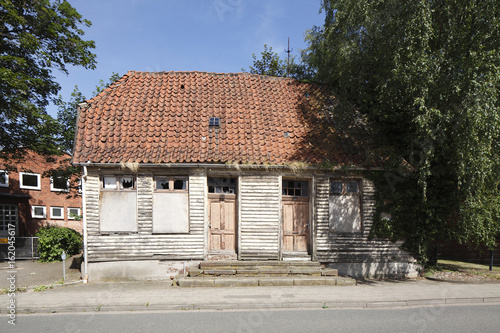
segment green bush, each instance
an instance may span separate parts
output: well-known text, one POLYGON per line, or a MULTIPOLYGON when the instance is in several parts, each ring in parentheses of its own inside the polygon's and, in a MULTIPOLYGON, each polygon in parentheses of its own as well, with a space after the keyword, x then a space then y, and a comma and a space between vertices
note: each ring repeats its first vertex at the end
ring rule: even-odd
POLYGON ((49 226, 43 227, 34 236, 39 237, 38 248, 40 256, 40 261, 44 262, 61 261, 61 256, 63 249, 66 253, 67 257, 80 253, 80 249, 82 248, 82 236, 76 231, 70 228, 53 226, 49 226))

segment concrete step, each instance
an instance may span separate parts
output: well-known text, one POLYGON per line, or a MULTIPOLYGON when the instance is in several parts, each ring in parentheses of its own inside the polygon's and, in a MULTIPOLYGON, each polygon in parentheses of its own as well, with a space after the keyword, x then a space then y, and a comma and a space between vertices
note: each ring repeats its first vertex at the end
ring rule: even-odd
POLYGON ((188 277, 244 277, 274 277, 297 276, 338 276, 338 271, 335 269, 322 267, 317 263, 310 263, 296 265, 292 263, 286 263, 280 262, 279 264, 269 265, 265 262, 264 265, 258 265, 258 263, 253 263, 250 265, 246 263, 241 265, 240 262, 232 262, 231 264, 219 262, 219 263, 215 265, 211 263, 201 263, 198 268, 189 268, 188 277))
POLYGON ((200 264, 200 269, 232 269, 257 267, 266 268, 287 267, 291 266, 304 267, 321 267, 321 264, 319 262, 305 261, 205 261, 200 264))
POLYGON ((180 277, 174 282, 180 287, 247 287, 270 286, 312 286, 316 285, 339 286, 356 285, 356 280, 348 277, 328 276, 287 276, 283 277, 203 277, 180 277))

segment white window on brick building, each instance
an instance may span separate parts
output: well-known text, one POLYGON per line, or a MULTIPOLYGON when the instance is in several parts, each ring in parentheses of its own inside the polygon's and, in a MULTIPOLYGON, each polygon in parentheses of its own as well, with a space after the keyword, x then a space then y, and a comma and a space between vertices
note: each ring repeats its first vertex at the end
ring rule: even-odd
POLYGON ((19 173, 20 181, 20 187, 21 189, 40 190, 41 188, 41 175, 36 173, 29 173, 21 172, 19 173))
POLYGON ((50 218, 53 219, 64 219, 64 207, 50 207, 50 218))
POLYGON ((46 218, 46 207, 44 206, 32 206, 32 218, 46 218))
POLYGON ((51 191, 62 192, 68 192, 69 190, 69 181, 68 177, 64 176, 52 176, 50 179, 51 187, 51 191))
POLYGON ((0 187, 9 187, 9 176, 7 171, 5 170, 0 170, 0 187))
POLYGON ((74 220, 78 218, 79 219, 81 215, 81 209, 79 208, 75 208, 69 207, 67 211, 68 220, 74 220))

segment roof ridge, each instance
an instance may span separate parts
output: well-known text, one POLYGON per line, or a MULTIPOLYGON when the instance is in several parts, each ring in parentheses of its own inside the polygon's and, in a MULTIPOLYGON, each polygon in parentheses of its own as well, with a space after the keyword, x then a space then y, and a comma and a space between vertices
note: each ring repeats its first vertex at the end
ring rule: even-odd
POLYGON ((220 72, 200 71, 194 70, 196 71, 176 71, 173 70, 169 71, 129 71, 129 73, 144 74, 156 74, 160 73, 169 74, 202 74, 222 76, 253 76, 267 78, 271 79, 286 80, 296 81, 299 82, 297 79, 290 77, 286 77, 272 76, 252 73, 244 72, 220 72))

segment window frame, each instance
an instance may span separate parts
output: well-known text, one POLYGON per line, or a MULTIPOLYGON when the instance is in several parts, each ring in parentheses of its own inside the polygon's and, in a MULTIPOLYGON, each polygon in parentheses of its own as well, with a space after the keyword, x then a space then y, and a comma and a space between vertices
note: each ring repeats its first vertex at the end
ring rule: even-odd
POLYGON ((71 216, 71 214, 70 210, 75 209, 78 211, 77 216, 81 216, 81 208, 79 207, 68 207, 66 210, 67 215, 67 219, 70 220, 75 220, 77 219, 73 216, 71 216))
POLYGON ((56 192, 69 192, 70 190, 70 181, 68 177, 65 177, 61 176, 62 178, 66 178, 66 187, 65 189, 59 188, 55 188, 54 185, 54 178, 52 175, 50 178, 50 187, 51 191, 56 192))
POLYGON ((31 217, 34 218, 43 218, 41 219, 47 218, 46 206, 36 205, 32 205, 31 208, 31 217), (36 215, 35 213, 35 209, 37 208, 42 208, 43 210, 43 214, 41 215, 36 215))
POLYGON ((9 172, 6 170, 0 169, 0 174, 2 174, 4 175, 5 183, 0 182, 0 187, 4 187, 8 188, 9 186, 9 172))
POLYGON ((105 174, 100 177, 100 190, 103 191, 136 191, 137 189, 137 177, 134 175, 127 174, 119 175, 105 174), (129 188, 123 188, 121 181, 121 179, 126 177, 131 177, 133 182, 133 186, 129 188), (114 177, 115 179, 115 187, 113 188, 107 188, 105 187, 105 183, 104 179, 107 177, 114 177))
POLYGON ((153 181, 154 191, 157 192, 188 192, 189 190, 189 177, 186 175, 156 175, 154 176, 153 177, 153 181), (162 178, 168 180, 169 188, 167 189, 160 188, 162 189, 157 188, 157 180, 162 178), (185 182, 185 189, 175 189, 175 181, 177 180, 184 180, 185 182))
POLYGON ((282 196, 291 197, 300 197, 305 198, 309 197, 310 188, 309 190, 309 188, 310 184, 308 180, 300 179, 290 179, 284 178, 283 180, 282 178, 281 188, 282 196), (285 186, 284 182, 294 182, 293 187, 285 186), (294 194, 289 194, 288 193, 288 192, 291 188, 294 194), (301 193, 302 194, 298 195, 295 194, 299 189, 301 193), (295 186, 300 183, 300 187, 295 186), (287 192, 286 194, 284 193, 286 190, 287 192))
POLYGON ((329 182, 329 195, 335 195, 339 196, 342 195, 357 196, 361 197, 361 180, 357 179, 341 179, 331 178, 329 182), (332 183, 334 182, 340 182, 342 185, 342 190, 340 193, 336 192, 332 192, 332 183), (347 184, 350 183, 356 183, 357 185, 357 192, 355 192, 347 191, 347 184))
POLYGON ((50 219, 64 220, 64 207, 58 206, 50 206, 50 219), (54 216, 54 209, 60 209, 61 211, 61 216, 54 216))
POLYGON ((3 212, 2 216, 0 220, 0 237, 4 237, 8 236, 12 229, 9 229, 9 224, 14 224, 15 226, 14 232, 14 236, 18 236, 18 229, 19 211, 18 206, 14 204, 6 204, 2 203, 1 205, 0 203, 0 208, 3 212), (6 217, 5 213, 8 209, 9 213, 9 218, 12 217, 11 212, 12 209, 14 212, 13 218, 13 222, 12 219, 6 219, 6 217))
POLYGON ((19 172, 19 184, 21 189, 36 190, 41 190, 41 174, 37 173, 19 172), (23 176, 25 175, 32 176, 36 176, 37 178, 37 186, 24 185, 23 176))
POLYGON ((209 127, 219 127, 220 125, 220 117, 215 117, 215 116, 213 117, 209 117, 209 127))
POLYGON ((232 176, 208 176, 207 179, 207 185, 206 189, 208 194, 229 195, 236 195, 238 192, 238 177, 232 176), (211 181, 217 179, 226 179, 228 180, 228 184, 214 182, 211 183, 211 181), (214 187, 214 191, 212 192, 210 191, 210 187, 214 187), (221 192, 217 192, 216 188, 221 188, 221 192), (226 187, 228 188, 228 192, 225 192, 224 189, 226 187), (234 183, 231 183, 231 180, 234 180, 234 183), (231 189, 233 190, 231 193, 231 189))

